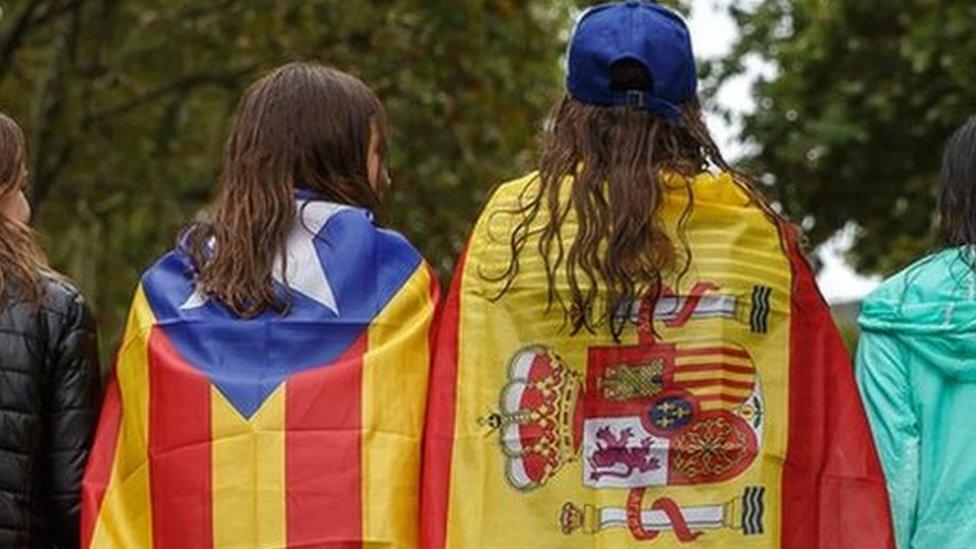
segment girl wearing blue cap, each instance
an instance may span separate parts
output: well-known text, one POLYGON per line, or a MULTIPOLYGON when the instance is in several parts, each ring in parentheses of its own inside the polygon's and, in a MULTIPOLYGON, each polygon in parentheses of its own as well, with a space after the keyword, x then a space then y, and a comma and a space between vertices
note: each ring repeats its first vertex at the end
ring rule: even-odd
POLYGON ((431 381, 424 465, 422 538, 424 547, 578 547, 669 546, 698 541, 710 547, 892 547, 892 537, 884 480, 845 350, 789 224, 723 159, 703 120, 696 94, 696 70, 689 33, 681 17, 657 4, 635 1, 598 6, 586 12, 575 29, 568 56, 567 94, 554 110, 537 172, 498 187, 472 233, 442 316, 431 381))
POLYGON ((947 145, 943 163, 940 205, 943 239, 948 248, 923 259, 886 281, 865 301, 859 322, 862 329, 857 356, 857 375, 888 482, 899 547, 936 547, 950 549, 974 547, 976 527, 971 518, 976 500, 970 491, 976 478, 976 462, 972 458, 976 437, 971 427, 972 404, 976 396, 973 329, 976 322, 976 239, 974 191, 976 187, 976 116, 957 131, 947 145))

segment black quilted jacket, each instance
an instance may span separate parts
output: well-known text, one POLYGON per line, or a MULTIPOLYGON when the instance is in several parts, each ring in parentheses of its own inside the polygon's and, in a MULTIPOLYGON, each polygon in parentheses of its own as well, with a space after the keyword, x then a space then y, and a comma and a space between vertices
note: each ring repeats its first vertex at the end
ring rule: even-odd
POLYGON ((46 295, 40 307, 28 305, 16 297, 16 291, 7 291, 11 297, 0 300, 0 548, 78 547, 79 487, 93 434, 100 397, 100 376, 93 319, 77 290, 61 282, 48 279, 46 295))

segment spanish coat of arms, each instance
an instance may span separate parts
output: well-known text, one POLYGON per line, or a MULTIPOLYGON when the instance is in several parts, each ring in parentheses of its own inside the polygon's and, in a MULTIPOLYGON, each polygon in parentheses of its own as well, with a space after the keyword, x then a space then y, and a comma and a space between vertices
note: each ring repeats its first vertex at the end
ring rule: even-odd
POLYGON ((522 349, 509 361, 508 380, 500 395, 499 409, 483 420, 498 432, 508 483, 517 490, 528 491, 542 487, 572 461, 581 461, 582 484, 593 489, 628 489, 627 501, 620 507, 597 507, 568 502, 558 511, 559 526, 566 535, 578 532, 593 535, 607 529, 626 528, 638 540, 650 540, 668 530, 681 541, 691 541, 711 529, 734 529, 748 536, 763 533, 763 487, 748 487, 735 499, 697 507, 681 507, 670 498, 660 498, 644 508, 644 491, 650 487, 717 483, 738 477, 755 460, 763 438, 764 406, 759 374, 750 354, 738 344, 723 340, 677 343, 657 342, 650 324, 657 320, 674 329, 696 318, 726 318, 748 323, 750 331, 764 334, 769 313, 770 288, 756 286, 749 296, 725 295, 713 283, 701 282, 685 296, 664 294, 651 312, 646 304, 637 303, 626 313, 638 327, 639 340, 637 345, 591 347, 584 374, 566 363, 551 349, 537 345, 522 349))

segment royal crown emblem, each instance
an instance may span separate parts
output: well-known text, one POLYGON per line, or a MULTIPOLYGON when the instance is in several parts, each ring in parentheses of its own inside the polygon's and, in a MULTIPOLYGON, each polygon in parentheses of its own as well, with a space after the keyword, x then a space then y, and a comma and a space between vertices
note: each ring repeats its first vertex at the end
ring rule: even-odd
POLYGON ((559 357, 542 347, 532 347, 519 352, 510 363, 508 371, 508 382, 502 392, 499 412, 490 415, 484 422, 500 432, 501 446, 506 459, 506 474, 511 485, 520 490, 530 490, 543 485, 569 461, 576 459, 580 443, 581 409, 578 404, 583 383, 580 374, 564 365, 559 357))

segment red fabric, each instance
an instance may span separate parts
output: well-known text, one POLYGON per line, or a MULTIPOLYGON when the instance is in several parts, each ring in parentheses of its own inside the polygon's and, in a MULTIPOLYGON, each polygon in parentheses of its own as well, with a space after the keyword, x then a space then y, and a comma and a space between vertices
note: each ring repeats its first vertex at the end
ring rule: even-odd
POLYGON ((159 328, 153 328, 150 335, 148 354, 150 394, 148 442, 153 540, 155 547, 189 549, 213 547, 211 483, 211 385, 204 375, 186 363, 159 328))
POLYGON ((364 333, 331 367, 311 369, 295 375, 286 382, 286 471, 287 539, 289 547, 357 548, 362 546, 362 360, 368 344, 364 333), (323 447, 331 450, 323 453, 323 447))
POLYGON ((888 500, 883 474, 856 385, 848 353, 829 313, 829 309, 819 292, 812 272, 796 242, 792 228, 783 226, 782 230, 793 269, 793 301, 791 317, 789 419, 788 443, 782 481, 782 548, 787 549, 828 549, 893 548, 894 544, 888 500))
POLYGON ((95 526, 107 486, 110 480, 113 463, 115 456, 121 419, 121 401, 119 388, 113 367, 111 378, 101 411, 98 427, 84 476, 82 495, 81 524, 81 535, 82 547, 87 549, 91 544, 95 526))
MULTIPOLYGON (((646 488, 642 487, 629 490, 627 501, 627 519, 628 529, 637 541, 651 541, 659 536, 660 532, 656 530, 648 530, 643 524, 641 516, 646 488)), ((656 499, 650 507, 654 510, 663 511, 667 516, 671 524, 671 529, 678 540, 682 543, 692 542, 702 535, 702 532, 691 532, 679 506, 671 498, 663 497, 656 499)))
POLYGON ((692 532, 689 528, 678 505, 671 498, 660 498, 652 504, 652 509, 664 511, 671 522, 672 528, 675 535, 681 543, 687 543, 693 541, 702 535, 702 532, 692 532))
POLYGON ((447 301, 439 315, 437 341, 433 360, 429 386, 427 418, 423 453, 420 538, 422 548, 443 548, 446 544, 446 531, 450 489, 455 416, 458 356, 458 339, 461 284, 467 255, 466 250, 458 263, 447 301))
POLYGON ((431 328, 428 332, 428 348, 430 353, 433 353, 436 345, 437 328, 441 319, 441 315, 443 310, 441 306, 441 290, 439 281, 436 273, 433 268, 427 265, 428 276, 430 280, 429 289, 429 296, 431 301, 435 306, 434 316, 432 320, 431 328))

